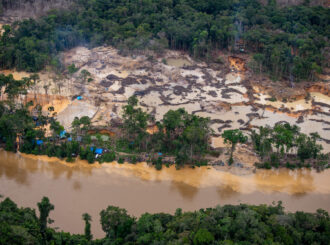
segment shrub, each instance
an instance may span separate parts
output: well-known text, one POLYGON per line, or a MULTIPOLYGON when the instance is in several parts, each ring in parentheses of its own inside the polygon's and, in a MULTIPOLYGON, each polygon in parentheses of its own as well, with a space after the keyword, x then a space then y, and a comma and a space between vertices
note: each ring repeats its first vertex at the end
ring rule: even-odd
POLYGON ((133 155, 130 160, 131 160, 131 163, 134 164, 137 162, 137 158, 136 155, 133 155))
POLYGON ((92 164, 93 162, 94 164, 95 158, 95 157, 92 151, 89 151, 87 154, 87 158, 86 156, 88 163, 92 164))
POLYGON ((286 168, 293 169, 295 169, 295 165, 290 163, 291 162, 287 162, 286 164, 286 168))
POLYGON ((102 158, 104 161, 105 162, 111 162, 115 160, 116 159, 116 155, 115 152, 111 151, 113 152, 108 152, 103 155, 102 158))
POLYGON ((72 64, 67 67, 69 73, 72 74, 78 71, 79 69, 75 67, 75 64, 72 64))
POLYGON ((267 161, 265 162, 261 165, 261 168, 270 169, 271 169, 271 164, 267 161))
POLYGON ((270 159, 271 166, 275 167, 276 168, 280 167, 279 166, 279 158, 277 154, 276 153, 272 153, 274 154, 271 154, 270 159))
POLYGON ((213 157, 219 157, 221 155, 222 151, 221 149, 216 149, 218 150, 212 150, 208 153, 213 157))
POLYGON ((75 158, 71 157, 73 156, 68 156, 66 160, 66 162, 71 162, 69 163, 75 162, 75 158))
POLYGON ((157 162, 155 166, 156 170, 161 170, 162 168, 162 163, 157 162))

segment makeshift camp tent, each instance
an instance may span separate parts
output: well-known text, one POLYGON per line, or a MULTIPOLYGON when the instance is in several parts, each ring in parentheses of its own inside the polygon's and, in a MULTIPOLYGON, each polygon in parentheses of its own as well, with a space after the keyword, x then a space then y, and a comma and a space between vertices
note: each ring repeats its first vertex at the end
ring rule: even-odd
POLYGON ((96 154, 102 155, 101 154, 103 153, 103 149, 101 148, 90 147, 90 150, 94 152, 96 154))
POLYGON ((61 133, 60 131, 60 138, 65 138, 66 131, 64 129, 61 133))

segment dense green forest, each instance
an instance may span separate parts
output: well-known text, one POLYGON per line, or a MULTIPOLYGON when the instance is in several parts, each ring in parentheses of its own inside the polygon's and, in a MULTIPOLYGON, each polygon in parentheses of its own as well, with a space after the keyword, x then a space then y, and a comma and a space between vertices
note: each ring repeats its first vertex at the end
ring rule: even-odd
POLYGON ((36 214, 35 210, 30 208, 18 208, 14 202, 7 198, 0 203, 0 244, 105 244, 144 244, 191 244, 198 245, 271 244, 315 244, 324 245, 328 244, 330 235, 330 219, 327 212, 319 209, 314 213, 297 212, 293 213, 286 213, 280 203, 272 206, 261 205, 253 206, 243 204, 235 206, 231 205, 219 206, 212 208, 203 209, 193 212, 183 212, 178 208, 174 215, 162 213, 153 214, 145 213, 138 219, 129 215, 126 210, 118 207, 110 206, 100 212, 100 222, 105 233, 105 237, 101 239, 93 239, 90 220, 97 217, 92 217, 86 213, 81 216, 85 224, 84 234, 78 234, 74 235, 66 232, 59 232, 47 225, 53 221, 48 218, 54 207, 46 196, 38 204, 39 218, 36 214))
POLYGON ((0 68, 15 68, 34 72, 40 70, 49 64, 59 69, 61 65, 57 55, 61 51, 80 45, 94 46, 103 45, 114 45, 124 53, 137 52, 149 49, 160 52, 166 48, 184 50, 189 52, 197 58, 202 58, 209 61, 218 58, 218 50, 227 50, 233 52, 245 51, 254 56, 250 66, 257 71, 267 73, 276 79, 283 78, 293 81, 304 79, 314 80, 316 74, 321 72, 323 68, 328 66, 329 61, 325 57, 329 51, 330 25, 330 9, 317 6, 310 7, 307 0, 303 5, 281 8, 277 7, 275 0, 269 0, 266 6, 255 0, 118 0, 76 0, 69 10, 55 10, 38 19, 30 19, 17 22, 9 26, 4 26, 4 32, 1 37, 0 46, 0 68))

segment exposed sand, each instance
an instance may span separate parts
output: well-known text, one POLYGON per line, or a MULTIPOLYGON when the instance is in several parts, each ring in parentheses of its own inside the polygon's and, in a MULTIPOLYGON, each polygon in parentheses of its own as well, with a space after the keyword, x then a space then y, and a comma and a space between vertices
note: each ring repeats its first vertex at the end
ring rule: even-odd
POLYGON ((184 58, 169 58, 167 59, 166 60, 166 61, 169 66, 180 67, 188 66, 192 64, 190 61, 184 58))

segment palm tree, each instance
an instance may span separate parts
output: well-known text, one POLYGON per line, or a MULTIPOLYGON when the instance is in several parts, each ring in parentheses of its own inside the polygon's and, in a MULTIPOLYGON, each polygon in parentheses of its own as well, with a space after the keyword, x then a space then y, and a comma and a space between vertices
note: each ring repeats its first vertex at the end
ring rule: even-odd
POLYGON ((90 221, 92 220, 90 215, 88 213, 84 213, 82 216, 82 217, 85 222, 85 236, 88 241, 92 240, 93 237, 91 233, 91 226, 90 221))

